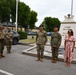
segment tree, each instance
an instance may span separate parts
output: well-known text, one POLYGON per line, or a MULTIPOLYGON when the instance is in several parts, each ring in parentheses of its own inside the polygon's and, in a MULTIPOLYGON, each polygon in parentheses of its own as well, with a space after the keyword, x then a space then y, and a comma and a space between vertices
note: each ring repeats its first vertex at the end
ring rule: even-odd
POLYGON ((29 23, 30 17, 30 10, 29 6, 28 6, 24 3, 23 2, 19 2, 19 6, 18 19, 18 24, 23 27, 24 27, 26 31, 27 28, 29 23))
POLYGON ((10 18, 10 12, 9 3, 7 3, 7 0, 0 0, 0 12, 1 22, 9 22, 9 18, 10 20, 9 16, 10 18))
POLYGON ((61 24, 61 23, 59 19, 57 18, 53 18, 54 24, 54 26, 53 29, 56 25, 59 29, 61 24))
POLYGON ((15 22, 15 18, 16 10, 16 0, 0 0, 0 12, 1 22, 7 22, 8 23, 10 19, 10 13, 12 16, 13 24, 15 22))
POLYGON ((15 23, 16 19, 16 0, 9 0, 10 5, 10 9, 11 11, 10 12, 12 20, 12 23, 15 23))
POLYGON ((37 21, 37 13, 36 12, 32 10, 30 13, 30 16, 29 27, 31 29, 35 28, 35 24, 37 21))
POLYGON ((53 31, 53 30, 56 25, 59 29, 60 28, 60 24, 61 24, 58 18, 46 17, 45 17, 43 22, 42 23, 44 27, 45 30, 48 31, 53 31))
MULTIPOLYGON (((35 24, 35 23, 37 20, 37 13, 35 11, 31 11, 29 6, 24 3, 25 2, 20 2, 20 0, 19 0, 18 5, 18 25, 20 25, 20 26, 25 28, 25 31, 28 27, 28 24, 30 28, 34 28, 35 24), (33 20, 32 21, 32 19, 33 19, 33 20)), ((16 20, 16 0, 0 0, 0 21, 3 22, 7 22, 7 25, 10 20, 10 16, 11 14, 12 22, 13 24, 16 20)))

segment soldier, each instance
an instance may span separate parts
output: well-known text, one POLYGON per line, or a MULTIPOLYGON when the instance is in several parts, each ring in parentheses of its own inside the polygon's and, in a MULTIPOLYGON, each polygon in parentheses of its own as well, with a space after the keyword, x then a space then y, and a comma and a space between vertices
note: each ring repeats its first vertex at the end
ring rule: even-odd
POLYGON ((6 33, 6 41, 7 53, 11 53, 11 48, 12 44, 13 32, 12 34, 11 30, 9 26, 8 29, 6 33))
POLYGON ((3 55, 4 45, 4 35, 3 28, 0 24, 0 58, 2 57, 6 57, 3 55))
POLYGON ((58 27, 56 27, 55 26, 54 31, 51 37, 51 42, 52 54, 52 63, 56 63, 58 56, 58 50, 61 44, 61 36, 59 32, 58 34, 58 27))
POLYGON ((37 50, 37 55, 38 59, 35 61, 39 61, 43 62, 43 58, 44 48, 45 43, 46 45, 47 39, 47 35, 45 31, 43 30, 43 26, 41 24, 39 27, 39 32, 37 32, 36 37, 37 50))

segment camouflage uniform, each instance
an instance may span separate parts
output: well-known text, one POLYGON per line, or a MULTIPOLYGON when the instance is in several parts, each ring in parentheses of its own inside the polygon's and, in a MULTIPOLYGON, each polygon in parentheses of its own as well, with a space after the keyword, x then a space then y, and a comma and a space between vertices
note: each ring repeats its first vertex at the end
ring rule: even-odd
POLYGON ((61 36, 58 32, 54 32, 51 37, 51 41, 52 53, 52 58, 53 60, 57 60, 58 56, 58 50, 60 46, 61 42, 61 36))
POLYGON ((43 58, 44 48, 45 43, 46 45, 47 39, 47 35, 45 31, 41 31, 43 32, 40 31, 38 33, 37 31, 36 38, 37 49, 37 53, 38 59, 43 58))
POLYGON ((2 26, 0 26, 0 58, 5 56, 3 56, 4 44, 4 33, 2 29, 2 26))
POLYGON ((11 32, 6 32, 6 41, 7 53, 10 53, 11 51, 12 41, 13 33, 11 32))

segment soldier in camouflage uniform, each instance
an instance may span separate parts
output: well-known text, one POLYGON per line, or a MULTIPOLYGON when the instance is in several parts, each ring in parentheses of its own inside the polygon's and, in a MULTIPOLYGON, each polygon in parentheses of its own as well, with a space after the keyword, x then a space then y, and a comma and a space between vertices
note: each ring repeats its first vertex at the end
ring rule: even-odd
POLYGON ((37 61, 39 61, 43 62, 43 58, 44 48, 45 43, 46 45, 47 39, 47 35, 45 31, 44 32, 43 28, 41 24, 39 27, 39 32, 37 32, 36 37, 37 50, 37 57, 38 57, 37 61))
POLYGON ((6 33, 6 41, 7 53, 11 53, 12 40, 13 34, 11 31, 10 27, 8 27, 8 29, 6 33))
POLYGON ((61 36, 59 32, 58 34, 58 27, 56 27, 55 26, 54 31, 51 37, 51 42, 52 54, 52 63, 56 63, 58 56, 58 50, 61 44, 61 36))
POLYGON ((4 45, 4 35, 3 28, 0 24, 0 58, 2 57, 6 57, 3 55, 4 45))

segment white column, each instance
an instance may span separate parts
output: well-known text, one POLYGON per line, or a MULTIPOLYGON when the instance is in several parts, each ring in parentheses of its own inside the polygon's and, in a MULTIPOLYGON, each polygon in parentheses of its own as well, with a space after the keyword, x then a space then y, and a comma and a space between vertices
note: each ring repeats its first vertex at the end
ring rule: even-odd
POLYGON ((71 2, 71 17, 73 14, 73 0, 71 2))
POLYGON ((16 30, 17 32, 18 20, 18 0, 16 0, 16 30))

